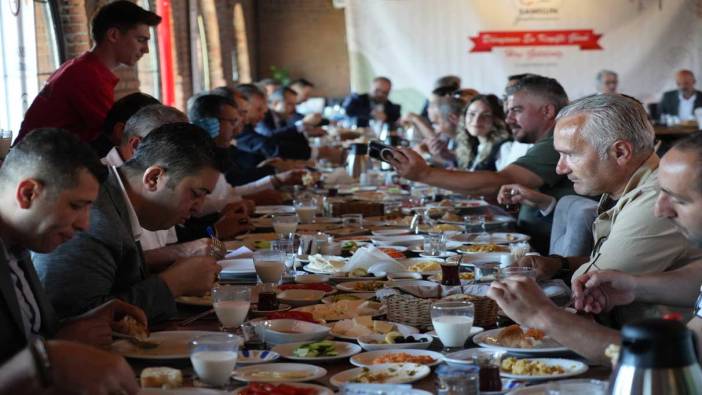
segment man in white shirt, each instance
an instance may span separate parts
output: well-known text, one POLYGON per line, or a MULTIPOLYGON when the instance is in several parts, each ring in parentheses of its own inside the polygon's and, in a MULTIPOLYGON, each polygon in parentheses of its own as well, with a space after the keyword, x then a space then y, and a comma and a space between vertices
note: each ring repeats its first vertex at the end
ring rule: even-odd
POLYGON ((664 94, 659 105, 659 110, 661 114, 666 114, 676 116, 682 121, 691 120, 695 119, 694 112, 696 108, 702 107, 702 92, 694 89, 696 81, 694 74, 689 70, 681 70, 676 73, 675 78, 678 89, 666 92, 664 94))

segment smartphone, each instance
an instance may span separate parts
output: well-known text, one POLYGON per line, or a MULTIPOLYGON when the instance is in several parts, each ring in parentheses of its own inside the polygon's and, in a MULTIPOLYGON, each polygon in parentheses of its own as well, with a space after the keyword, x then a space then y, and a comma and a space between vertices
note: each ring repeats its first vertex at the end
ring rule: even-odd
POLYGON ((396 148, 389 145, 384 144, 378 141, 371 141, 368 146, 369 148, 368 155, 372 158, 389 163, 393 156, 393 152, 399 152, 396 148))

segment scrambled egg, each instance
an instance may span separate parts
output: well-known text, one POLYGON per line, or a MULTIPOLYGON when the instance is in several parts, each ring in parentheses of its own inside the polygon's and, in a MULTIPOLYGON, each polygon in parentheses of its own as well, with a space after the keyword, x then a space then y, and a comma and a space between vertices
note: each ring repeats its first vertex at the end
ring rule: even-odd
POLYGON ((565 369, 559 366, 548 365, 542 362, 528 359, 517 359, 513 357, 508 357, 503 360, 501 364, 501 370, 504 372, 519 375, 527 375, 531 376, 538 375, 548 375, 561 374, 565 373, 565 369))
POLYGON ((439 263, 434 261, 428 261, 424 262, 419 262, 412 264, 407 269, 412 272, 417 272, 424 273, 422 272, 440 271, 441 267, 439 263))

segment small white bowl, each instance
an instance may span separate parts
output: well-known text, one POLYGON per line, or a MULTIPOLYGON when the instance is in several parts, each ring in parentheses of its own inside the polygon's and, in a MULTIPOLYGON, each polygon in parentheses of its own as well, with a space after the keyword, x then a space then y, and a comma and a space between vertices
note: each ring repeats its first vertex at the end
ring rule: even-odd
POLYGON ((302 284, 325 283, 329 282, 330 276, 325 275, 311 274, 305 274, 301 275, 296 275, 293 280, 297 283, 302 284))
POLYGON ((288 289, 277 294, 278 301, 295 306, 305 306, 314 304, 318 304, 320 300, 324 297, 326 293, 320 290, 294 289, 288 289))
POLYGON ((322 340, 329 335, 330 328, 326 326, 298 320, 290 319, 276 319, 272 320, 264 320, 255 322, 256 329, 259 336, 266 340, 265 342, 273 344, 279 344, 295 342, 322 340))
POLYGON ((263 350, 240 350, 238 353, 237 364, 245 365, 271 362, 277 360, 280 356, 279 354, 273 351, 263 350))
POLYGON ((427 342, 405 343, 396 344, 398 343, 388 344, 384 342, 385 335, 379 334, 371 335, 358 337, 358 343, 367 351, 402 349, 428 349, 433 341, 433 337, 431 335, 421 334, 412 334, 411 336, 418 338, 427 339, 427 342))

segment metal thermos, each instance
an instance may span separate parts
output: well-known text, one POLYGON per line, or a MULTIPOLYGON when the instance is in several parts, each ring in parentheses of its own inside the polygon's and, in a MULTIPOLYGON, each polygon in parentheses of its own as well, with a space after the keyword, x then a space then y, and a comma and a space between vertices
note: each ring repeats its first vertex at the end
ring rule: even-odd
POLYGON ((372 166, 368 154, 368 145, 361 143, 353 143, 350 148, 349 154, 347 158, 347 174, 355 178, 359 178, 361 174, 372 168, 372 166))
POLYGON ((622 341, 619 359, 610 379, 609 394, 616 395, 683 395, 702 394, 702 371, 696 357, 691 331, 682 323, 676 320, 649 319, 624 326, 621 333, 622 341))

